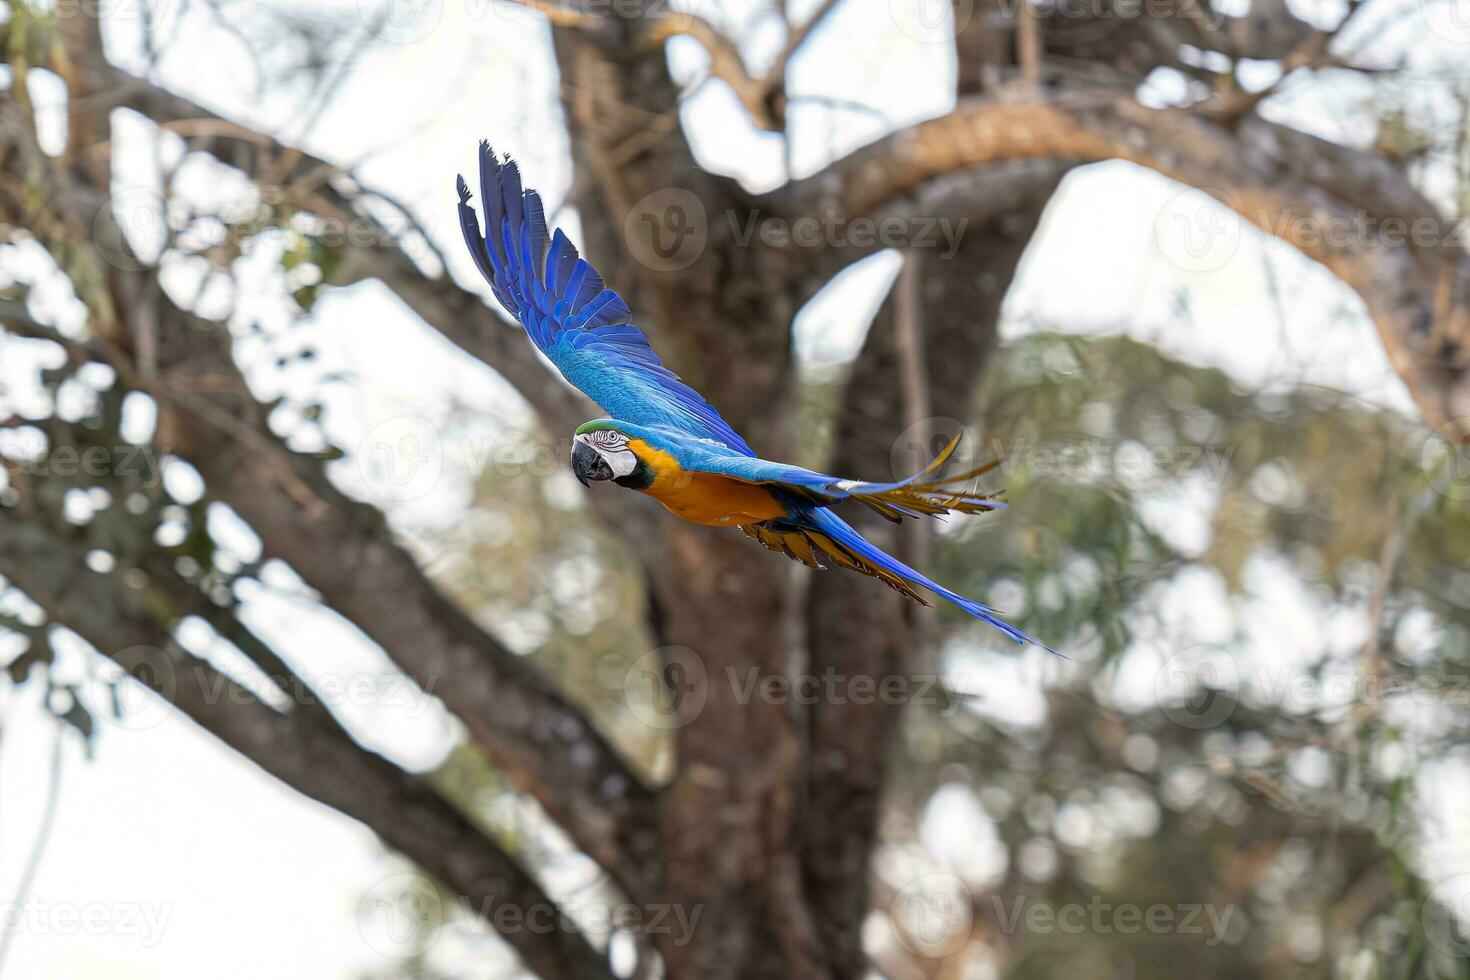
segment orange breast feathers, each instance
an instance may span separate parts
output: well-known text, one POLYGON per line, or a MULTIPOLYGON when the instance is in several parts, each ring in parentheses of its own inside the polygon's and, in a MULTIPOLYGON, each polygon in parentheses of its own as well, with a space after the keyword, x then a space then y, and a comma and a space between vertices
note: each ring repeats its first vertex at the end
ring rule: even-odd
POLYGON ((641 491, 652 497, 678 517, 696 524, 727 527, 773 519, 785 515, 785 508, 762 486, 719 475, 684 470, 673 456, 637 439, 631 439, 627 446, 656 474, 653 482, 641 491))

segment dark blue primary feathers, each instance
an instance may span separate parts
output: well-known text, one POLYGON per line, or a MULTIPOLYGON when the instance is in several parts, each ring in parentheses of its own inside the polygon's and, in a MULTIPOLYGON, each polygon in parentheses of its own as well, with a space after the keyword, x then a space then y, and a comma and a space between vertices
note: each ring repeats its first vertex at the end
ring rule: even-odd
POLYGON ((754 455, 746 443, 701 396, 665 367, 640 329, 630 321, 631 311, 622 298, 609 288, 559 229, 549 238, 542 202, 536 191, 524 189, 516 163, 498 160, 488 144, 482 141, 479 154, 481 194, 485 220, 483 236, 463 177, 458 179, 459 215, 465 239, 478 267, 501 304, 522 324, 530 338, 567 380, 616 419, 641 425, 671 428, 717 442, 749 457, 754 455))

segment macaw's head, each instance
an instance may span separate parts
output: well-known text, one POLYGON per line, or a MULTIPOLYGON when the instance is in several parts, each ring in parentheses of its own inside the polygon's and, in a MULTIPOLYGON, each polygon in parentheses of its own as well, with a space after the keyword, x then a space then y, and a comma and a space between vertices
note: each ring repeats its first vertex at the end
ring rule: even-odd
POLYGON ((585 423, 577 429, 574 437, 571 458, 572 471, 584 486, 589 486, 591 481, 613 480, 624 486, 637 486, 647 474, 647 467, 630 446, 630 436, 613 421, 602 419, 585 423))

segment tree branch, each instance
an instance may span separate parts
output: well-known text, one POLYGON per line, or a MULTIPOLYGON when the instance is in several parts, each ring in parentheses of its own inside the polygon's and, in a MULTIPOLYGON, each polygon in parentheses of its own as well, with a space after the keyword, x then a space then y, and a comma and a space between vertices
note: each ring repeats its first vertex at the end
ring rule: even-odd
POLYGON ((642 896, 657 866, 656 840, 650 825, 652 797, 610 744, 543 674, 501 646, 431 582, 408 551, 393 540, 380 512, 343 494, 326 478, 320 461, 291 451, 271 432, 224 345, 198 343, 201 326, 165 299, 159 316, 165 390, 203 390, 202 379, 213 378, 212 388, 182 404, 173 399, 170 428, 180 443, 175 447, 205 479, 208 495, 227 503, 259 534, 265 554, 285 561, 321 594, 325 603, 355 624, 426 690, 431 690, 464 722, 472 738, 633 896, 642 896), (314 505, 306 507, 292 486, 304 487, 314 505), (240 438, 235 426, 243 426, 253 437, 240 438))
POLYGON ((1128 96, 1110 92, 1071 92, 1028 104, 967 100, 949 115, 892 134, 862 148, 818 174, 782 190, 783 207, 853 216, 871 213, 932 181, 961 170, 1023 159, 1126 160, 1210 193, 1261 229, 1282 238, 1327 268, 1362 297, 1392 360, 1430 425, 1456 420, 1465 432, 1470 420, 1470 269, 1461 250, 1448 244, 1453 226, 1415 191, 1405 175, 1382 159, 1251 117, 1230 131, 1185 110, 1145 108, 1128 96), (1402 242, 1385 233, 1388 219, 1409 223, 1402 242), (1448 300, 1436 306, 1436 290, 1445 281, 1448 300))
POLYGON ((402 249, 398 234, 380 223, 359 199, 366 197, 392 202, 389 196, 366 189, 348 170, 224 117, 201 105, 110 65, 101 65, 94 83, 110 94, 111 104, 135 110, 160 125, 212 121, 225 127, 198 136, 189 128, 179 134, 186 137, 239 140, 290 163, 274 177, 280 185, 300 184, 302 192, 310 191, 317 210, 328 210, 328 215, 369 224, 370 236, 344 235, 342 270, 332 282, 337 285, 375 278, 388 286, 421 319, 467 353, 496 370, 525 397, 556 432, 573 428, 588 416, 588 402, 570 387, 547 378, 545 368, 525 341, 522 330, 498 316, 479 294, 456 285, 446 269, 436 276, 427 273, 402 249))
MULTIPOLYGON (((520 921, 534 909, 558 922, 566 921, 530 875, 425 783, 306 714, 275 712, 230 678, 182 651, 147 609, 146 591, 124 589, 117 576, 88 571, 80 551, 9 508, 0 509, 0 573, 44 609, 52 621, 66 626, 236 752, 302 794, 364 823, 439 879, 493 924, 498 910, 512 908, 520 921)), ((573 929, 509 930, 502 934, 530 968, 545 977, 612 977, 605 958, 573 929)))
MULTIPOLYGON (((228 502, 259 534, 266 554, 287 561, 337 611, 357 625, 422 686, 434 691, 467 726, 471 736, 632 896, 640 896, 657 869, 656 835, 650 828, 651 794, 591 723, 543 675, 500 645, 432 584, 407 551, 393 540, 379 512, 339 492, 325 476, 322 461, 290 451, 269 427, 264 409, 252 396, 234 361, 227 331, 182 310, 157 286, 154 270, 106 267, 109 307, 123 318, 152 305, 156 316, 157 378, 143 378, 132 360, 133 324, 123 322, 119 339, 96 338, 96 351, 61 340, 75 353, 97 353, 117 370, 123 385, 149 393, 158 402, 160 447, 189 459, 207 481, 210 497, 228 502)), ((118 247, 127 248, 103 194, 80 174, 56 173, 56 200, 76 227, 106 231, 118 247)), ((77 249, 76 241, 61 237, 43 243, 53 249, 77 249)))
POLYGON ((768 71, 758 77, 749 72, 734 40, 708 20, 695 14, 662 10, 656 15, 650 15, 644 43, 653 47, 661 46, 669 37, 687 35, 704 47, 710 59, 710 75, 725 82, 738 98, 754 126, 769 132, 784 132, 786 107, 785 78, 788 65, 812 34, 836 8, 840 0, 824 0, 812 16, 801 27, 789 27, 787 40, 768 71))

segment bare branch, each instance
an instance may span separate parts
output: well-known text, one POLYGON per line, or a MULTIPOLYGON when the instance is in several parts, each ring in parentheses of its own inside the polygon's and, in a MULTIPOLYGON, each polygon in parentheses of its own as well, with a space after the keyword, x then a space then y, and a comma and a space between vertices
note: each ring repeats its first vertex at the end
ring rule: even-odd
POLYGON ((1126 95, 1104 92, 1067 92, 1040 102, 1021 104, 968 100, 950 115, 903 130, 862 148, 817 175, 783 189, 784 207, 854 216, 868 214, 934 180, 960 170, 1021 159, 1127 160, 1212 194, 1262 230, 1282 238, 1328 268, 1362 297, 1396 368, 1431 425, 1470 417, 1470 382, 1465 345, 1470 341, 1470 272, 1462 251, 1448 244, 1450 225, 1414 190, 1404 173, 1384 160, 1251 117, 1231 131, 1181 109, 1148 109, 1126 95), (1427 243, 1406 232, 1403 242, 1375 232, 1384 218, 1426 224, 1427 243), (1437 312, 1434 297, 1443 276, 1451 283, 1450 302, 1437 312))
POLYGON ((822 4, 804 24, 790 31, 785 45, 767 74, 767 78, 778 82, 784 79, 789 63, 813 34, 835 10, 841 0, 823 0, 822 4))
MULTIPOLYGON (((81 552, 10 509, 0 507, 0 572, 46 611, 52 620, 67 626, 232 749, 299 792, 368 825, 390 845, 408 855, 494 923, 497 910, 511 907, 520 918, 534 909, 545 915, 559 915, 555 906, 526 871, 488 839, 429 786, 308 715, 275 712, 227 676, 184 653, 148 611, 145 592, 123 588, 118 578, 87 570, 81 552)), ((503 934, 531 968, 546 977, 612 977, 605 959, 574 930, 559 928, 548 931, 515 928, 503 934)))
MULTIPOLYGON (((259 534, 266 554, 285 560, 336 610, 356 624, 421 685, 436 693, 492 758, 632 894, 638 894, 656 868, 655 838, 646 818, 651 799, 637 777, 577 707, 569 702, 543 675, 500 645, 430 581, 410 553, 393 540, 378 510, 347 497, 326 478, 319 460, 290 451, 269 429, 224 346, 200 347, 196 341, 186 362, 162 360, 167 390, 191 390, 190 376, 232 380, 232 385, 172 405, 170 428, 180 441, 176 449, 200 471, 211 495, 228 503, 259 534), (303 486, 318 506, 305 509, 291 486, 303 486), (243 425, 252 438, 241 438, 234 430, 243 425)), ((202 328, 166 301, 160 317, 164 350, 175 351, 202 328)))
POLYGON ((398 208, 412 224, 414 218, 384 193, 366 189, 353 174, 313 155, 281 143, 273 137, 224 118, 201 105, 109 65, 99 68, 102 90, 112 93, 112 104, 131 108, 186 137, 199 135, 243 141, 266 150, 278 160, 291 160, 290 168, 276 176, 282 184, 300 183, 317 191, 320 202, 337 210, 335 215, 371 223, 375 231, 365 243, 357 236, 346 236, 341 273, 333 280, 337 285, 364 279, 377 279, 388 285, 415 314, 467 353, 491 366, 522 393, 548 424, 556 430, 573 428, 588 416, 588 403, 578 393, 548 377, 520 330, 498 317, 480 296, 455 284, 446 271, 431 277, 401 249, 399 236, 375 220, 357 198, 375 198, 398 208), (340 186, 333 178, 346 179, 340 186))
POLYGON ((684 13, 668 13, 654 19, 645 36, 645 44, 656 49, 673 36, 684 35, 692 38, 704 48, 710 60, 709 73, 729 86, 744 107, 753 124, 766 131, 780 132, 785 123, 770 101, 772 90, 766 79, 753 76, 746 67, 736 43, 710 21, 697 15, 684 13))
POLYGON ((1365 0, 1351 0, 1345 14, 1335 27, 1329 30, 1314 31, 1301 40, 1281 61, 1280 74, 1276 81, 1255 92, 1246 92, 1240 89, 1235 79, 1230 77, 1231 89, 1217 96, 1207 105, 1200 107, 1202 112, 1222 123, 1231 123, 1251 112, 1263 101, 1278 92, 1292 73, 1301 68, 1320 67, 1327 65, 1340 66, 1342 62, 1327 51, 1331 42, 1352 23, 1359 12, 1365 8, 1365 0))
POLYGON ((785 80, 788 64, 838 5, 841 0, 824 0, 815 13, 802 26, 789 29, 787 41, 767 72, 759 77, 752 75, 746 66, 735 41, 708 20, 695 14, 662 10, 656 15, 650 15, 651 23, 645 35, 645 44, 654 47, 660 46, 671 37, 681 34, 690 37, 704 47, 710 59, 709 75, 725 82, 741 102, 753 124, 768 132, 784 132, 786 107, 785 80))
MULTIPOLYGON (((406 549, 392 539, 380 512, 343 494, 327 479, 321 460, 291 452, 273 432, 235 364, 227 331, 182 310, 158 288, 153 269, 133 272, 108 267, 106 292, 114 309, 129 318, 153 296, 157 321, 157 379, 142 378, 128 345, 137 325, 123 322, 122 337, 94 341, 125 386, 148 392, 158 401, 163 447, 190 460, 206 479, 210 495, 227 502, 260 534, 266 554, 285 560, 339 612, 361 628, 420 685, 436 691, 492 758, 633 896, 657 873, 656 837, 646 816, 652 799, 635 774, 581 712, 549 680, 498 643, 433 585, 406 549)), ((112 212, 94 181, 57 172, 55 197, 69 223, 49 247, 79 251, 75 236, 89 237, 97 221, 112 222, 112 212)), ((364 251, 400 269, 412 263, 395 247, 364 251)), ((399 294, 435 295, 444 287, 417 276, 399 294)), ((198 110, 159 89, 136 90, 174 109, 198 110)), ((519 330, 499 329, 521 356, 535 359, 519 330)), ((446 294, 489 315, 477 297, 451 286, 446 294)), ((113 226, 115 242, 126 248, 126 238, 113 226)))
MULTIPOLYGON (((987 208, 958 196, 955 209, 929 213, 974 215, 952 255, 944 259, 926 255, 921 270, 914 266, 918 249, 906 250, 906 272, 875 318, 846 385, 836 420, 834 472, 883 475, 892 469, 895 450, 917 442, 924 455, 923 432, 949 419, 967 422, 974 391, 995 340, 1001 305, 1041 213, 1065 169, 1044 164, 978 186, 996 188, 997 195, 984 195, 987 208)), ((823 941, 838 976, 858 975, 864 967, 860 925, 869 908, 868 850, 875 839, 889 743, 898 712, 886 705, 858 706, 824 702, 811 705, 808 719, 810 744, 803 860, 809 898, 818 909, 823 941)), ((929 617, 917 617, 888 597, 868 594, 824 573, 813 578, 805 609, 811 672, 835 670, 849 677, 931 673, 935 668, 923 660, 922 630, 933 628, 929 617)), ((856 514, 862 532, 916 562, 914 540, 895 537, 892 525, 856 514)))

